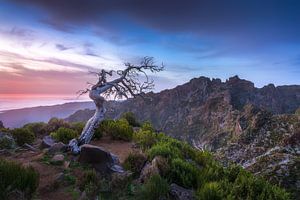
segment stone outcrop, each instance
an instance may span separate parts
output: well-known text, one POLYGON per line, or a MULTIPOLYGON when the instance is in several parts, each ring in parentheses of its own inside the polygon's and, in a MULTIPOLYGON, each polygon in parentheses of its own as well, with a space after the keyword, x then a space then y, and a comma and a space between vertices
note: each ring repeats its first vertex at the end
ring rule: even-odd
POLYGON ((51 136, 47 135, 48 136, 43 137, 42 141, 41 146, 42 149, 47 148, 48 148, 52 147, 55 143, 55 141, 51 136))
POLYGON ((119 161, 117 157, 111 153, 105 150, 100 147, 88 144, 85 144, 81 146, 81 151, 79 155, 78 161, 82 163, 84 163, 91 164, 97 171, 106 173, 109 172, 117 172, 122 173, 124 172, 123 168, 119 165, 119 161))

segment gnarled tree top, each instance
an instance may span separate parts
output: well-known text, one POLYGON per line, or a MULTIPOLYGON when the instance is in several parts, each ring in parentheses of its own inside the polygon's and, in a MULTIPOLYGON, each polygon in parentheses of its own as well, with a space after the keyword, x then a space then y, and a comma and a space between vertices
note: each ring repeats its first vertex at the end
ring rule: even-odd
POLYGON ((162 64, 159 66, 155 64, 153 57, 144 57, 138 66, 130 63, 123 63, 127 67, 123 70, 116 70, 118 71, 112 70, 108 71, 103 69, 99 72, 90 72, 98 77, 98 80, 96 84, 91 84, 91 87, 84 90, 79 91, 80 95, 87 93, 91 91, 98 91, 99 95, 105 97, 109 97, 113 96, 116 99, 128 98, 132 97, 141 96, 146 92, 147 92, 154 88, 154 81, 147 75, 147 71, 153 73, 162 71, 164 69, 164 65, 162 64), (108 79, 113 77, 117 77, 109 82, 108 79))

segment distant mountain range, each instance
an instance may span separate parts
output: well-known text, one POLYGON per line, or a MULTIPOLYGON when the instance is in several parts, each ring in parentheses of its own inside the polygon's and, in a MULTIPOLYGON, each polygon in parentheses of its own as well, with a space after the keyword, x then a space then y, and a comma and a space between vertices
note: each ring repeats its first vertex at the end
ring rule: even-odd
POLYGON ((28 108, 10 110, 1 112, 0 115, 0 119, 4 124, 7 127, 12 127, 10 128, 19 127, 30 122, 46 122, 52 117, 64 118, 70 115, 76 111, 80 109, 86 109, 88 108, 93 110, 94 106, 93 102, 89 101, 90 102, 74 102, 51 106, 43 106, 28 108))

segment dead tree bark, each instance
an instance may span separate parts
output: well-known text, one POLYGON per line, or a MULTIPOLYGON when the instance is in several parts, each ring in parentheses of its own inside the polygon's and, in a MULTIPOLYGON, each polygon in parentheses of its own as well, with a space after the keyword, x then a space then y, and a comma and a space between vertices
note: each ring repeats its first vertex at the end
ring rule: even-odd
POLYGON ((99 73, 93 72, 92 73, 98 76, 98 83, 92 85, 92 87, 79 92, 82 94, 89 93, 89 97, 94 101, 96 108, 95 114, 88 120, 79 138, 72 139, 69 143, 69 148, 74 154, 78 154, 80 151, 80 146, 84 144, 88 144, 91 140, 94 134, 95 129, 97 128, 100 122, 104 119, 105 109, 104 107, 105 97, 112 97, 120 99, 141 96, 154 87, 154 83, 152 79, 149 78, 146 72, 149 71, 153 73, 156 72, 162 71, 164 67, 163 64, 160 66, 155 65, 152 57, 145 57, 139 65, 134 65, 130 63, 125 63, 126 68, 125 70, 111 71, 102 70, 99 73), (109 82, 106 78, 114 76, 115 74, 117 78, 109 82), (141 80, 141 75, 145 79, 141 80))

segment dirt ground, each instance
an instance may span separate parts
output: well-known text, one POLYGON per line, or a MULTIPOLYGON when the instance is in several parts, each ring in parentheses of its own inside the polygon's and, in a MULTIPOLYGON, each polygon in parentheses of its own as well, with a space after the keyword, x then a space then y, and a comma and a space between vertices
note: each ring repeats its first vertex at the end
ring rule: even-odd
MULTIPOLYGON (((60 186, 57 188, 52 189, 55 184, 55 180, 63 173, 66 168, 62 166, 51 165, 44 163, 41 161, 44 156, 44 152, 38 148, 40 144, 40 141, 32 145, 38 149, 34 151, 26 149, 21 149, 17 151, 11 153, 5 152, 0 152, 0 157, 5 159, 12 160, 19 162, 26 166, 30 165, 39 172, 40 175, 39 186, 37 190, 37 194, 35 199, 46 200, 70 200, 74 199, 71 194, 69 190, 69 186, 60 186)), ((99 146, 108 151, 118 156, 121 163, 123 163, 126 158, 133 150, 133 144, 130 142, 118 141, 112 140, 108 138, 103 138, 103 139, 91 142, 92 145, 99 146)))

